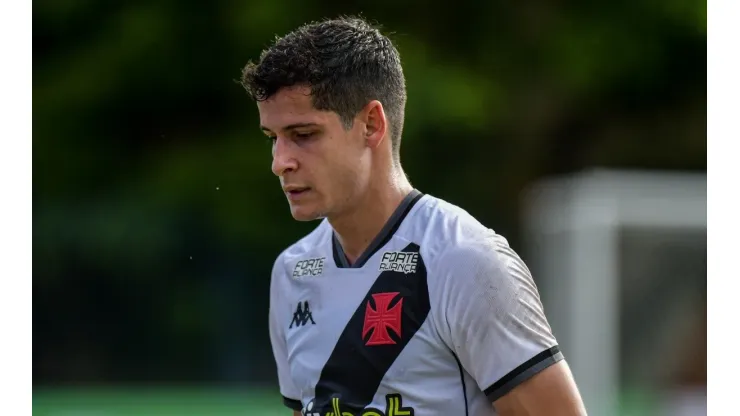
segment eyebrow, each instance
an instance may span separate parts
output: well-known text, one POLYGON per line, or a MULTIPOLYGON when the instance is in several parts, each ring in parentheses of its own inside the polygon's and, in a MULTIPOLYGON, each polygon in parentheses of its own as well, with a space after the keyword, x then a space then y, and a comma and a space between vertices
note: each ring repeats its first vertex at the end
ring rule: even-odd
MULTIPOLYGON (((305 122, 303 123, 296 123, 288 125, 283 127, 282 130, 290 130, 298 128, 307 127, 311 127, 318 126, 318 124, 316 123, 309 122, 305 122)), ((271 131, 270 129, 266 127, 261 125, 260 128, 263 131, 271 131)))

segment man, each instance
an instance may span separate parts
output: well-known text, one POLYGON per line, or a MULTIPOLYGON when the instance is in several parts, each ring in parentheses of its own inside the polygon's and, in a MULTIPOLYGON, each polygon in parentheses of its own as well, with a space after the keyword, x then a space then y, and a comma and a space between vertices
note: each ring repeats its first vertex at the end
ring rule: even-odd
POLYGON ((298 415, 325 416, 480 415, 553 416, 586 414, 575 383, 552 334, 529 270, 503 239, 458 207, 413 189, 400 165, 400 147, 406 98, 405 82, 398 52, 389 39, 360 18, 342 18, 303 26, 278 40, 255 62, 244 67, 242 83, 258 107, 262 131, 272 140, 272 171, 278 176, 296 221, 322 220, 315 230, 277 256, 271 278, 269 328, 284 403, 298 415))

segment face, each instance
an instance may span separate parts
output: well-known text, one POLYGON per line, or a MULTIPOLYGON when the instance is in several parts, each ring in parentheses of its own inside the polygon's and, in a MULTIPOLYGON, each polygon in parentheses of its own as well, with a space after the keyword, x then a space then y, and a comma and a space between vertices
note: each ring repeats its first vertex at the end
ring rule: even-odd
POLYGON ((264 133, 272 139, 272 171, 280 180, 280 184, 288 200, 293 217, 297 220, 304 221, 339 215, 350 208, 357 196, 367 185, 369 173, 369 152, 364 140, 362 123, 355 122, 351 130, 345 130, 338 115, 334 112, 317 110, 313 107, 309 89, 305 87, 293 87, 282 89, 267 100, 258 103, 261 127, 264 133))

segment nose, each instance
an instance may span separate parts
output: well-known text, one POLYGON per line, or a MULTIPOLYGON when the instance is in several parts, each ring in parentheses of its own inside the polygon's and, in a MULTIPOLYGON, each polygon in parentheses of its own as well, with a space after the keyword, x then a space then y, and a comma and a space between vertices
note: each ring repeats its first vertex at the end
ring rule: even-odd
POLYGON ((277 137, 273 143, 272 150, 273 157, 272 166, 272 172, 279 177, 283 176, 286 172, 295 171, 298 166, 290 141, 287 140, 281 137, 277 137))

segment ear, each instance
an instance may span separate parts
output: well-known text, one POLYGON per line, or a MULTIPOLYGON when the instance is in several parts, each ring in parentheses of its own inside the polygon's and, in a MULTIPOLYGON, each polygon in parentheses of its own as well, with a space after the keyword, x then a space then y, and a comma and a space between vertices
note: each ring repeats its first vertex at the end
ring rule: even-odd
POLYGON ((376 100, 371 100, 366 106, 362 113, 364 116, 365 131, 364 132, 367 147, 375 148, 379 147, 384 140, 388 129, 388 125, 385 113, 382 104, 376 100))

